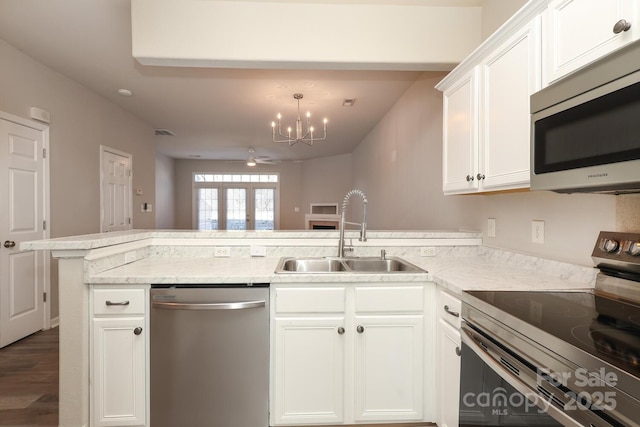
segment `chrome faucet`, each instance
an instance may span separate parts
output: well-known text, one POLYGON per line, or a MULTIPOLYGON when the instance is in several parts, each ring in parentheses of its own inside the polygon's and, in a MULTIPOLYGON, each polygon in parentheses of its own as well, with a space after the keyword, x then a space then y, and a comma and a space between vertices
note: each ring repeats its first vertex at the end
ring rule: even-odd
POLYGON ((340 224, 338 248, 338 257, 343 257, 345 252, 344 235, 344 229, 346 224, 352 225, 356 225, 360 227, 360 236, 359 241, 363 242, 367 240, 366 235, 366 206, 368 202, 365 194, 360 190, 355 189, 348 192, 345 196, 342 205, 340 224), (363 214, 362 223, 347 222, 345 219, 345 215, 349 200, 353 195, 357 195, 361 197, 363 201, 363 214))

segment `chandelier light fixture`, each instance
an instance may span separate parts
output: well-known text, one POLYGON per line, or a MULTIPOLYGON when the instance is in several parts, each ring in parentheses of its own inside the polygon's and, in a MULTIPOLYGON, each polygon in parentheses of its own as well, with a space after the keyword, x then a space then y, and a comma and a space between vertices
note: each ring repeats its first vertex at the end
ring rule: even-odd
POLYGON ((287 129, 286 134, 283 134, 281 126, 281 119, 282 117, 280 113, 277 114, 277 122, 275 121, 271 122, 272 130, 272 134, 273 142, 282 143, 287 143, 291 146, 299 142, 302 142, 308 145, 313 145, 314 141, 326 140, 327 130, 327 119, 323 119, 323 133, 321 137, 314 137, 314 128, 310 122, 310 112, 306 112, 306 125, 304 128, 300 113, 300 101, 303 97, 303 94, 299 93, 294 93, 293 98, 297 100, 298 105, 297 110, 298 113, 295 125, 295 133, 293 134, 293 129, 290 125, 287 129))

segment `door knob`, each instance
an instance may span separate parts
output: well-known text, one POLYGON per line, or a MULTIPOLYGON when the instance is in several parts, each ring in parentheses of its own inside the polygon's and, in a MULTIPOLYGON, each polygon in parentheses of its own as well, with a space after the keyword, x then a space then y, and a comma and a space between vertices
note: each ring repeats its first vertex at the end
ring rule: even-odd
POLYGON ((10 240, 5 241, 4 244, 3 244, 5 248, 12 248, 16 246, 16 243, 14 241, 8 241, 10 240))

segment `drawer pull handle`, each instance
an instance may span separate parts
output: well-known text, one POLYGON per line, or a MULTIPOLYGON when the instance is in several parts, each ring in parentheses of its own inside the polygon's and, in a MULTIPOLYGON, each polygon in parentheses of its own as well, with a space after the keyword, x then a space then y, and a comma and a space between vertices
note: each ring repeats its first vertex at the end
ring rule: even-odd
POLYGON ((136 327, 133 332, 134 332, 135 335, 140 335, 142 332, 142 328, 140 327, 136 327))
POLYGON ((128 306, 130 303, 130 301, 113 302, 109 300, 107 300, 105 304, 108 306, 128 306))
POLYGON ((448 305, 445 305, 444 308, 445 311, 449 314, 455 317, 459 317, 460 316, 459 312, 455 312, 450 310, 448 305))
POLYGON ((461 351, 460 347, 456 347, 455 350, 457 356, 461 356, 461 351))

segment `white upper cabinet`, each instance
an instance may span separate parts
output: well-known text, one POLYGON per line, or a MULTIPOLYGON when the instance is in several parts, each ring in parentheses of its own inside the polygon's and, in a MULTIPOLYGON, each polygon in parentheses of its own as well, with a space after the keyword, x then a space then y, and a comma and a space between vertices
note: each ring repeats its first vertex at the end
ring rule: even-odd
POLYGON ((458 194, 524 188, 529 187, 529 139, 530 119, 529 96, 541 88, 540 35, 540 18, 536 17, 482 58, 479 64, 463 75, 444 90, 443 99, 444 128, 443 133, 443 191, 447 194, 458 194))
POLYGON ((550 2, 544 20, 544 32, 545 36, 544 51, 544 78, 545 86, 575 70, 638 38, 640 34, 639 5, 637 0, 555 0, 550 2))
POLYGON ((541 47, 540 28, 540 18, 536 17, 491 54, 481 63, 480 118, 480 148, 479 167, 476 177, 480 190, 487 191, 529 187, 530 179, 530 95, 541 88, 541 72, 540 51, 541 47))
POLYGON ((444 109, 443 114, 444 125, 443 132, 444 143, 443 152, 443 189, 445 193, 452 194, 477 191, 478 185, 474 177, 477 172, 478 140, 478 82, 477 69, 474 68, 457 81, 449 88, 444 91, 443 98, 444 109))

